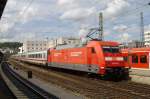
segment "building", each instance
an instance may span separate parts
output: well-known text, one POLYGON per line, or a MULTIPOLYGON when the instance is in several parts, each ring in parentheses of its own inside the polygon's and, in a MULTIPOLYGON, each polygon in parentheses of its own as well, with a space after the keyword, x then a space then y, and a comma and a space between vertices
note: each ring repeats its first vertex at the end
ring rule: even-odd
POLYGON ((145 44, 146 46, 150 46, 150 31, 146 31, 144 34, 144 38, 145 44))
POLYGON ((28 41, 24 42, 22 47, 19 48, 23 50, 19 52, 27 52, 38 51, 47 50, 48 48, 48 41, 28 41))
POLYGON ((54 48, 56 45, 56 41, 57 40, 53 39, 49 41, 48 44, 48 48, 54 48))
POLYGON ((57 42, 57 45, 66 45, 64 44, 69 45, 75 44, 74 45, 80 44, 80 39, 71 37, 69 38, 65 37, 67 38, 63 37, 59 37, 61 38, 58 38, 56 42, 57 42))
POLYGON ((74 38, 67 38, 59 37, 61 38, 54 39, 47 41, 28 41, 24 42, 22 47, 19 48, 20 50, 19 54, 20 53, 26 52, 39 51, 48 50, 49 48, 53 48, 59 45, 75 45, 80 43, 80 39, 74 38))
POLYGON ((124 43, 120 44, 120 48, 135 48, 144 47, 145 45, 144 44, 146 43, 136 40, 126 43, 124 43))
POLYGON ((23 53, 23 46, 22 46, 18 48, 19 50, 18 54, 19 53, 23 53))
POLYGON ((141 41, 135 40, 136 41, 132 41, 128 43, 128 47, 131 48, 135 48, 144 47, 144 45, 145 43, 141 41))
POLYGON ((0 49, 0 52, 4 53, 8 53, 13 54, 14 52, 14 50, 9 48, 2 48, 4 49, 0 49))

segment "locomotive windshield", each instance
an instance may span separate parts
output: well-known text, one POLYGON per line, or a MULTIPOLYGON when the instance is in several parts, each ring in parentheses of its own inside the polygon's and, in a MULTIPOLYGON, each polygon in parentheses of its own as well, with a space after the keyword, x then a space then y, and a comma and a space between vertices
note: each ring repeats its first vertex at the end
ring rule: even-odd
POLYGON ((106 53, 119 53, 119 47, 115 46, 114 47, 112 46, 103 46, 102 49, 103 47, 103 52, 106 53))

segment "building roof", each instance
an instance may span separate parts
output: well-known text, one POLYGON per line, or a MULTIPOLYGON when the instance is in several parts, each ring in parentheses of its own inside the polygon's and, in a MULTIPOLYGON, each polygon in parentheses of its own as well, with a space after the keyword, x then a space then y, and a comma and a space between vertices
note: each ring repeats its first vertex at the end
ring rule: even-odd
POLYGON ((2 15, 7 2, 7 0, 0 0, 0 20, 1 18, 2 15))

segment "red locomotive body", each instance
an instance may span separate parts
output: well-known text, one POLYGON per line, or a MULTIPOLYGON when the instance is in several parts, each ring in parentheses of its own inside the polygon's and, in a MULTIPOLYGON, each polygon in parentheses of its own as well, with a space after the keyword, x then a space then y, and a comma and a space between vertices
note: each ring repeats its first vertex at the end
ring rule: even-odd
POLYGON ((48 66, 53 67, 68 69, 74 70, 87 72, 99 74, 103 75, 112 74, 118 75, 120 76, 125 74, 129 71, 128 70, 125 66, 123 58, 123 56, 120 52, 119 48, 118 47, 118 43, 114 42, 98 41, 90 41, 88 44, 82 47, 74 48, 59 49, 48 50, 48 66))

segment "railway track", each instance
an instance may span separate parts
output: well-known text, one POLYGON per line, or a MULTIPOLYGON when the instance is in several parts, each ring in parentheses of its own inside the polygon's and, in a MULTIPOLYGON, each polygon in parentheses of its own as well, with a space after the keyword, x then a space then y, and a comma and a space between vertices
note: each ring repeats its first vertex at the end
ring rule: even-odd
POLYGON ((17 74, 11 70, 6 62, 3 62, 2 64, 2 68, 4 73, 9 79, 10 80, 11 80, 14 85, 21 91, 30 99, 58 99, 57 97, 53 95, 46 92, 40 88, 34 85, 17 74))
POLYGON ((18 63, 14 62, 10 62, 17 66, 18 65, 23 69, 28 69, 32 70, 34 75, 38 75, 38 77, 39 77, 45 80, 58 85, 74 92, 76 92, 84 95, 90 98, 97 99, 105 98, 108 99, 150 99, 150 86, 141 84, 139 84, 131 82, 123 81, 124 82, 119 82, 105 81, 98 79, 93 78, 89 78, 82 76, 60 72, 52 70, 43 69, 43 68, 36 67, 32 65, 27 66, 27 64, 18 63), (41 74, 40 77, 38 74, 40 73, 41 74))

